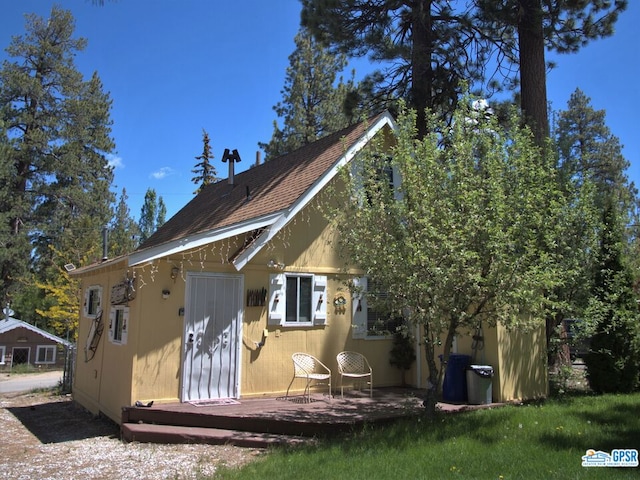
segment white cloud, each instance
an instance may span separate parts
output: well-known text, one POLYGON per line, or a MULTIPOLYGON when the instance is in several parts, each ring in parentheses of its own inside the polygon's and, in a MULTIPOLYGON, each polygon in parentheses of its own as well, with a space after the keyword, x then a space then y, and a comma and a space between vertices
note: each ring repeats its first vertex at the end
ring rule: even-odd
POLYGON ((114 169, 123 169, 125 165, 121 157, 111 154, 109 154, 105 157, 107 158, 108 166, 114 169))
POLYGON ((150 177, 154 178, 159 180, 171 175, 173 175, 175 172, 172 168, 168 167, 163 167, 158 170, 158 171, 151 173, 150 177))

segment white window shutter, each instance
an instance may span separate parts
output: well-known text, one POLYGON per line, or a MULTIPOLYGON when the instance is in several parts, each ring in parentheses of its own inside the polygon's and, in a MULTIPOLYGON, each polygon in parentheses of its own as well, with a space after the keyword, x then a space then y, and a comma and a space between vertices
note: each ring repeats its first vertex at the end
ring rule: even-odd
POLYGON ((353 278, 353 283, 356 288, 352 296, 352 338, 357 339, 362 339, 366 338, 367 330, 367 302, 365 293, 367 289, 367 278, 365 277, 353 278))
POLYGON ((83 310, 85 318, 88 314, 89 302, 89 288, 86 288, 84 292, 84 303, 83 310))
POLYGON ((127 339, 129 326, 129 307, 125 307, 123 310, 123 320, 121 336, 121 344, 125 345, 127 343, 127 339))
POLYGON ((315 325, 327 325, 327 276, 315 275, 313 281, 312 303, 314 310, 313 316, 315 325))
POLYGON ((97 304, 96 307, 96 312, 97 312, 102 309, 101 308, 103 292, 102 291, 102 286, 97 286, 99 287, 96 287, 98 298, 97 304))
POLYGON ((270 277, 269 300, 268 305, 268 325, 284 325, 286 308, 286 281, 284 274, 271 274, 270 277))
POLYGON ((116 312, 115 308, 112 307, 110 310, 109 317, 109 329, 108 331, 109 341, 113 342, 114 341, 114 337, 115 319, 116 312))

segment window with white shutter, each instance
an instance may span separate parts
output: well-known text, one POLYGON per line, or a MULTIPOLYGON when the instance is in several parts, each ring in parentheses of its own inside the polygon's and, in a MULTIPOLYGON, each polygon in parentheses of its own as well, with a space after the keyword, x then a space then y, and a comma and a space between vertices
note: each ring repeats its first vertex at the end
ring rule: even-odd
POLYGON ((85 317, 90 318, 95 318, 100 310, 102 301, 102 287, 97 285, 93 285, 88 287, 85 291, 84 302, 84 308, 83 308, 85 317))
POLYGON ((382 309, 377 309, 370 306, 367 300, 367 292, 375 293, 375 297, 378 301, 378 304, 386 298, 387 293, 377 289, 376 284, 366 277, 353 278, 354 289, 352 299, 352 336, 354 339, 375 338, 385 338, 395 333, 398 327, 402 326, 404 321, 401 315, 393 315, 382 309))
POLYGON ((113 306, 110 311, 109 328, 109 339, 112 343, 123 345, 127 343, 129 318, 129 307, 123 306, 113 306))
POLYGON ((327 324, 327 310, 326 306, 327 292, 327 276, 304 274, 270 274, 270 282, 268 320, 269 325, 292 326, 302 326, 323 325, 327 324))

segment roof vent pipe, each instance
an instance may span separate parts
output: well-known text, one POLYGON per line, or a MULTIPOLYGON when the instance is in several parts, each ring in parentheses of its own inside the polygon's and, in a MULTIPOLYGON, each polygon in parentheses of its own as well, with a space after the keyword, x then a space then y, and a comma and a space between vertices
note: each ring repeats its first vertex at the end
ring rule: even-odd
POLYGON ((103 227, 102 231, 103 249, 103 254, 102 261, 106 261, 108 258, 108 231, 107 227, 103 227))
POLYGON ((222 162, 229 162, 229 168, 228 183, 232 186, 234 183, 234 163, 242 161, 238 152, 235 148, 231 153, 229 149, 225 149, 222 159, 222 162))
POLYGON ((259 166, 261 162, 261 153, 258 149, 258 151, 256 151, 256 161, 255 166, 259 166))

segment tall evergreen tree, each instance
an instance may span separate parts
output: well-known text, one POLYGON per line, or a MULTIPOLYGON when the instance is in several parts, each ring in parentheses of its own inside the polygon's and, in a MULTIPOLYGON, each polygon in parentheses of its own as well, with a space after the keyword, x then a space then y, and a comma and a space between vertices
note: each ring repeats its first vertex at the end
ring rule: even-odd
POLYGON ((214 183, 217 179, 217 173, 215 168, 210 162, 214 157, 210 144, 210 139, 208 134, 203 128, 203 151, 201 155, 195 157, 196 160, 200 160, 192 171, 195 175, 192 179, 192 182, 199 186, 193 194, 198 194, 208 185, 214 183))
POLYGON ((17 175, 15 165, 11 160, 12 156, 12 149, 7 138, 1 117, 0 118, 0 275, 0 303, 4 306, 13 300, 13 293, 18 286, 17 280, 27 273, 28 263, 24 254, 30 250, 30 246, 27 235, 19 229, 22 225, 13 223, 15 218, 26 218, 26 199, 22 197, 16 197, 12 186, 17 175))
POLYGON ((167 211, 166 206, 162 197, 158 197, 158 206, 156 218, 156 229, 160 228, 165 222, 166 220, 166 215, 167 211))
POLYGON ((146 191, 144 202, 141 208, 141 212, 139 222, 138 224, 140 232, 140 244, 142 244, 165 222, 166 208, 162 197, 158 197, 155 190, 151 188, 146 191))
POLYGON ((138 225, 130 214, 130 210, 127 203, 128 198, 125 187, 123 188, 117 205, 115 210, 113 219, 110 225, 109 240, 109 255, 113 257, 126 254, 132 252, 135 248, 140 234, 138 225))
MULTIPOLYGON (((572 246, 571 251, 591 254, 591 261, 584 257, 580 261, 584 269, 590 269, 594 261, 593 255, 596 250, 593 243, 588 239, 598 235, 606 226, 602 223, 602 214, 607 203, 614 202, 616 211, 615 218, 621 223, 616 228, 623 234, 625 245, 631 246, 631 231, 627 226, 635 222, 638 206, 638 193, 636 187, 628 178, 627 171, 630 165, 622 153, 622 147, 618 138, 612 134, 605 122, 605 110, 596 110, 591 106, 589 98, 578 88, 570 97, 566 110, 559 113, 554 136, 558 149, 558 169, 562 185, 568 195, 573 196, 571 203, 576 208, 580 205, 586 190, 591 191, 591 220, 576 225, 574 238, 578 244, 572 246)), ((589 288, 589 282, 581 281, 583 287, 589 288)), ((628 247, 626 256, 630 255, 628 247)))
POLYGON ((544 142, 550 133, 547 112, 545 49, 561 52, 574 52, 591 40, 611 35, 619 13, 626 8, 627 0, 598 0, 569 2, 561 0, 511 0, 499 2, 492 0, 455 1, 443 0, 421 0, 409 2, 354 0, 340 2, 333 0, 302 0, 302 24, 309 27, 315 36, 333 49, 354 57, 369 55, 370 59, 385 65, 385 69, 368 77, 384 101, 398 96, 407 100, 418 112, 417 132, 420 137, 425 135, 426 118, 422 112, 427 108, 440 113, 451 112, 463 88, 461 84, 482 85, 495 77, 495 72, 487 72, 486 68, 497 59, 498 69, 508 85, 519 85, 522 110, 539 143, 544 142))
POLYGON ((473 0, 477 7, 474 22, 485 39, 489 40, 494 46, 499 66, 507 78, 511 78, 515 70, 518 74, 521 109, 528 124, 535 133, 538 143, 544 142, 549 135, 549 125, 547 101, 546 73, 548 65, 545 59, 546 50, 562 53, 575 52, 592 40, 612 35, 614 26, 620 12, 625 10, 628 2, 624 0, 592 0, 576 1, 554 0, 549 1, 537 0, 510 0, 498 2, 494 0, 473 0))
POLYGON ((418 112, 417 131, 420 137, 426 134, 426 107, 441 114, 451 113, 463 88, 463 81, 471 83, 479 79, 480 67, 486 62, 488 51, 484 42, 477 39, 476 30, 471 21, 471 10, 460 2, 451 2, 447 0, 424 0, 409 2, 354 0, 343 2, 331 0, 302 0, 302 22, 322 43, 330 46, 332 51, 343 53, 351 57, 369 56, 370 60, 382 64, 382 69, 368 76, 366 83, 372 84, 380 102, 386 106, 392 99, 403 98, 418 112))
POLYGON ((638 388, 640 381, 640 316, 636 297, 633 291, 633 277, 624 255, 624 236, 621 223, 616 217, 618 207, 615 201, 606 201, 603 212, 603 226, 596 267, 593 293, 586 316, 587 328, 590 338, 590 348, 585 360, 589 385, 595 392, 631 392, 638 388))
POLYGON ((74 263, 78 264, 87 258, 87 249, 99 243, 100 230, 109 219, 109 207, 113 197, 109 190, 113 175, 105 156, 115 148, 110 133, 110 99, 102 90, 102 85, 96 73, 86 82, 74 64, 74 57, 86 47, 86 40, 73 38, 74 22, 71 13, 54 6, 48 19, 27 15, 26 34, 14 37, 6 50, 12 61, 4 61, 0 73, 0 108, 3 112, 9 153, 2 158, 4 171, 11 174, 6 188, 11 195, 10 205, 2 205, 3 221, 10 235, 7 246, 12 252, 12 259, 2 259, 3 289, 7 291, 26 268, 32 268, 43 282, 49 270, 55 275, 56 266, 49 245, 63 252, 69 246, 77 250, 80 244, 87 248, 77 254, 74 263), (23 248, 30 241, 31 247, 23 248))
POLYGON ((559 113, 556 133, 560 162, 560 171, 566 182, 581 183, 589 179, 594 183, 597 193, 597 205, 600 210, 604 209, 605 199, 615 199, 623 216, 622 221, 627 222, 636 208, 637 190, 626 174, 630 164, 623 154, 619 139, 611 133, 605 122, 606 111, 596 110, 591 106, 590 99, 578 88, 569 99, 566 110, 559 113))
MULTIPOLYGON (((637 262, 629 252, 631 248, 631 240, 627 226, 635 214, 637 202, 637 191, 626 175, 629 162, 623 157, 620 143, 605 124, 605 111, 592 109, 589 98, 577 89, 569 99, 566 110, 559 112, 553 134, 558 154, 558 173, 561 187, 570 208, 562 218, 570 234, 557 237, 557 248, 561 253, 563 269, 566 273, 566 281, 552 293, 558 302, 554 317, 548 318, 547 333, 550 346, 559 343, 555 337, 564 318, 582 318, 593 294, 593 273, 597 260, 598 242, 604 228, 612 228, 604 226, 602 213, 606 202, 615 202, 617 213, 614 218, 621 223, 615 228, 626 237, 624 244, 628 246, 625 261, 637 262)), ((549 361, 554 362, 554 356, 549 361)))
POLYGON ((260 142, 259 146, 264 149, 267 160, 286 154, 304 145, 336 131, 348 125, 352 119, 345 114, 345 101, 348 93, 355 88, 352 81, 345 84, 340 77, 337 84, 338 74, 348 65, 344 54, 333 54, 316 42, 307 29, 302 28, 294 39, 296 48, 289 58, 290 63, 286 71, 285 84, 282 92, 282 100, 272 107, 283 123, 282 129, 274 120, 274 129, 271 140, 267 143, 260 142))

